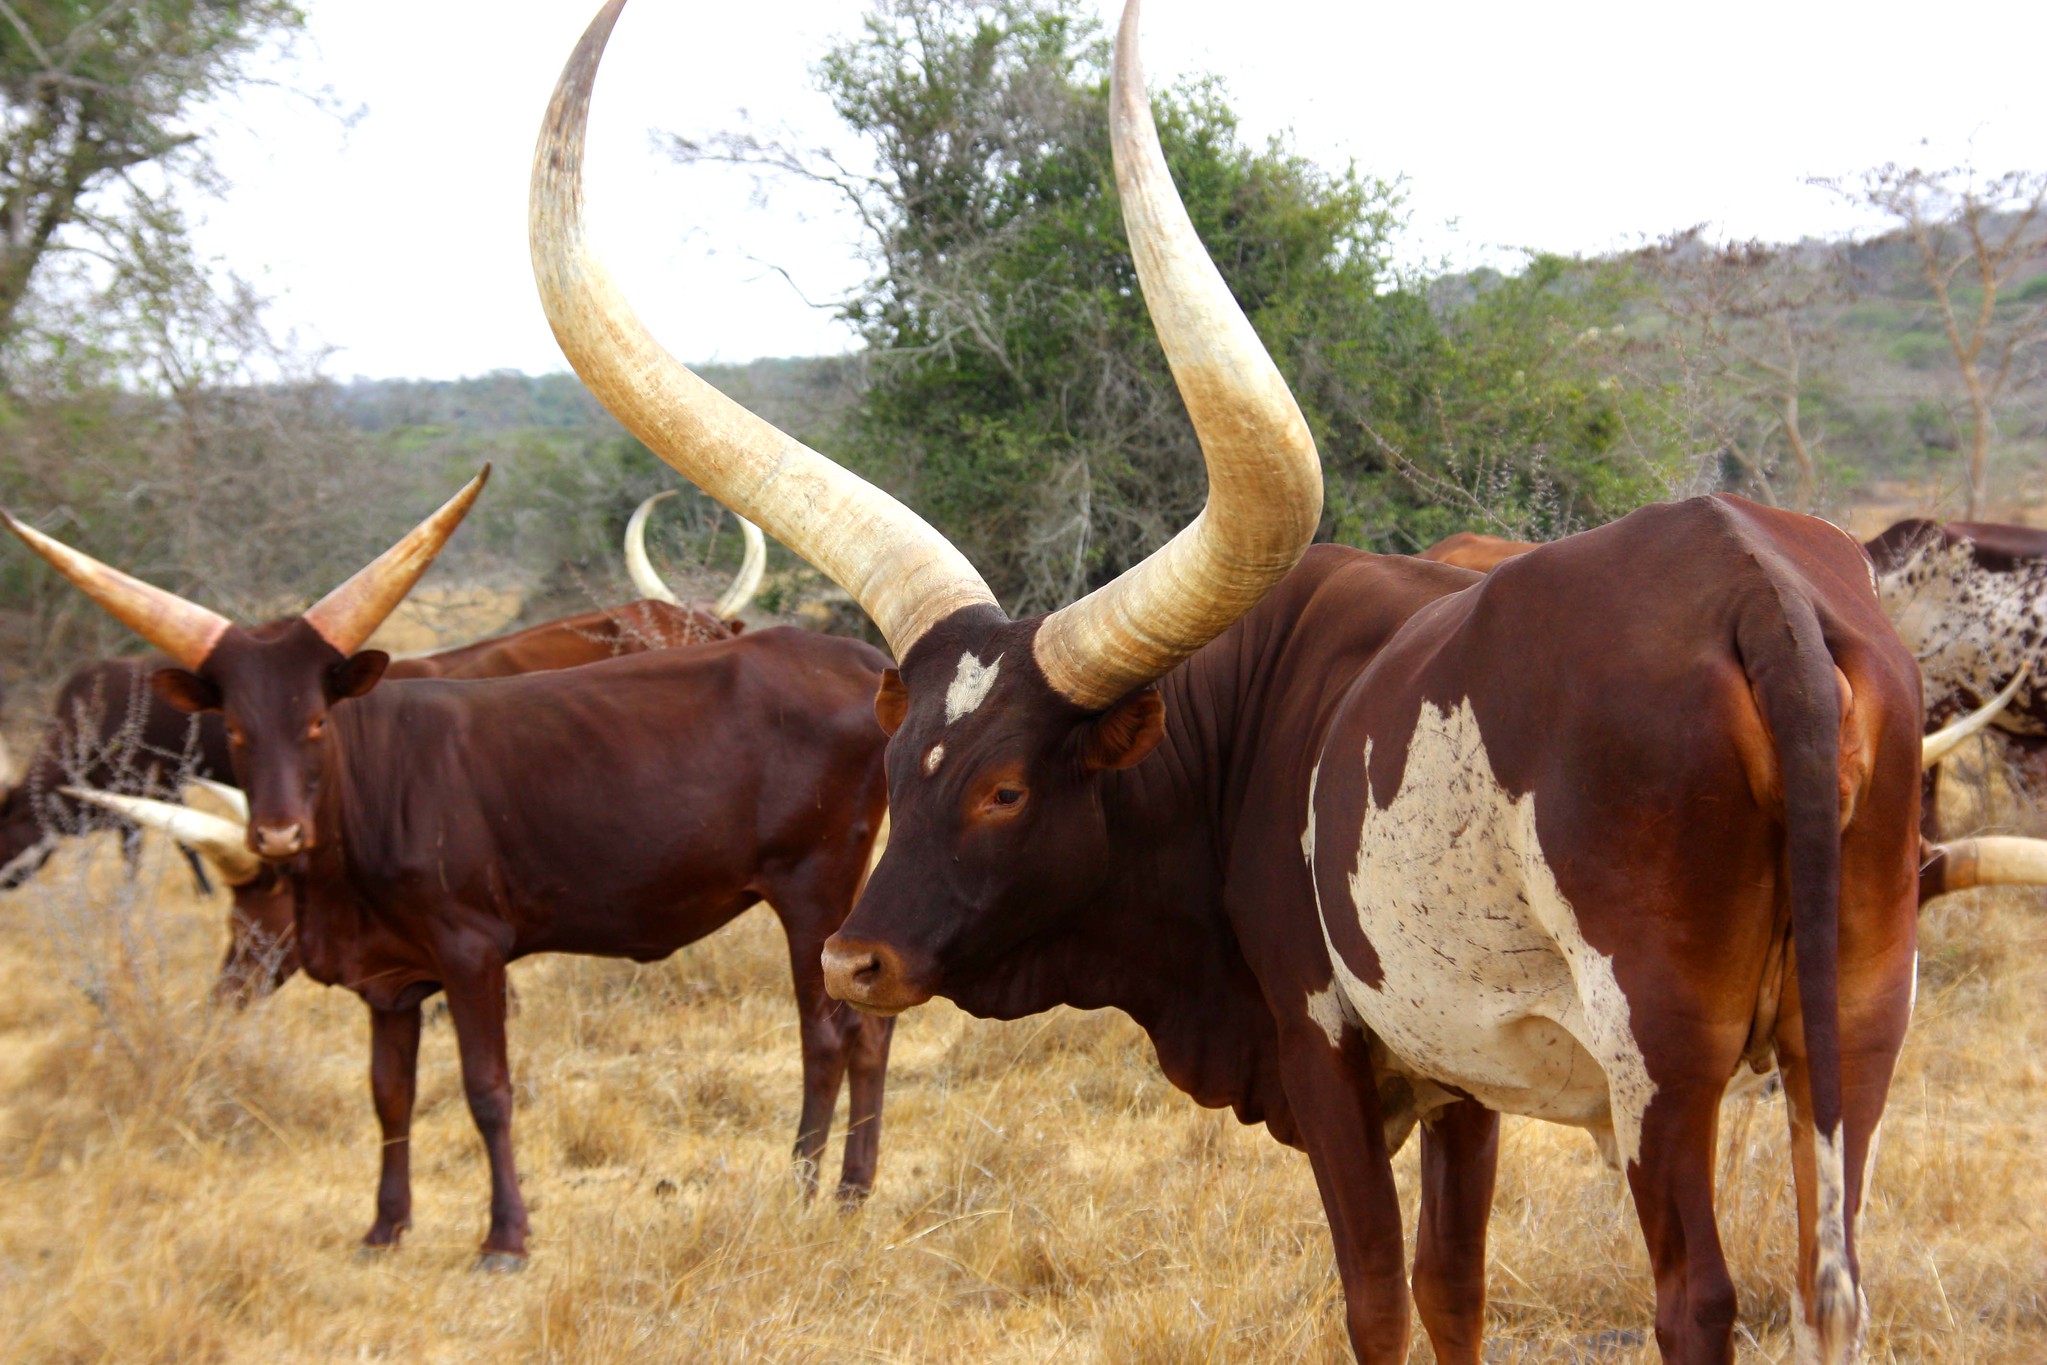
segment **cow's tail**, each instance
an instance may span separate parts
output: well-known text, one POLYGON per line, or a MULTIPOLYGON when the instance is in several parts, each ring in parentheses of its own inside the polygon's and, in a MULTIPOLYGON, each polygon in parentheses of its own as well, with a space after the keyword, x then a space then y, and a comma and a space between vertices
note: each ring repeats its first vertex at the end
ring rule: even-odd
POLYGON ((1780 590, 1777 610, 1753 613, 1740 635, 1744 669, 1773 736, 1782 789, 1791 929, 1806 1055, 1810 1114, 1793 1117, 1809 1123, 1816 1177, 1816 1219, 1808 1321, 1793 1327, 1811 1327, 1819 1361, 1834 1365, 1847 1358, 1858 1338, 1861 1299, 1848 1250, 1850 1219, 1846 1174, 1838 963, 1842 859, 1842 739, 1853 700, 1836 668, 1810 600, 1794 590, 1780 590))

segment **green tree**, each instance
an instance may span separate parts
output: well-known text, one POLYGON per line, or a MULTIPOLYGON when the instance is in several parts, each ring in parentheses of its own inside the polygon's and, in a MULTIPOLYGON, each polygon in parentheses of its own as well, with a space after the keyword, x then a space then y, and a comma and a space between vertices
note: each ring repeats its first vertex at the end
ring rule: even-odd
POLYGON ((53 254, 68 248, 91 255, 116 272, 136 268, 145 276, 180 261, 184 235, 171 186, 179 180, 209 180, 213 171, 189 118, 197 107, 252 79, 251 61, 266 45, 294 34, 304 23, 298 4, 278 0, 0 0, 0 347, 13 340, 22 327, 22 307, 53 254))
MULTIPOLYGON (((724 160, 808 176, 843 190, 867 231, 874 275, 841 305, 868 344, 873 376, 840 450, 909 498, 971 556, 1013 609, 1043 609, 1070 599, 1142 558, 1194 515, 1206 494, 1199 451, 1150 328, 1123 234, 1106 127, 1108 44, 1077 0, 882 0, 857 33, 825 56, 816 73, 840 116, 871 153, 871 170, 738 133, 675 144, 682 160, 724 160)), ((1161 141, 1191 218, 1237 298, 1291 383, 1322 448, 1330 489, 1324 534, 1404 550, 1474 520, 1474 500, 1492 520, 1550 534, 1633 503, 1652 486, 1646 463, 1624 458, 1626 390, 1601 384, 1586 334, 1617 316, 1618 298, 1592 273, 1538 260, 1521 277, 1458 281, 1449 289, 1400 278, 1389 264, 1401 214, 1398 188, 1346 168, 1328 172, 1291 151, 1283 139, 1248 145, 1219 83, 1205 79, 1153 94, 1161 141)))

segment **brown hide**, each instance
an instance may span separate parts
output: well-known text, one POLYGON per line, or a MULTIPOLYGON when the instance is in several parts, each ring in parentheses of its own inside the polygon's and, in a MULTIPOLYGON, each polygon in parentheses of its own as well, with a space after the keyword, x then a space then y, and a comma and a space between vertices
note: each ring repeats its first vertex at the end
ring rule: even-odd
MULTIPOLYGON (((170 662, 159 654, 133 659, 112 659, 82 666, 61 687, 50 721, 16 787, 0 795, 0 886, 18 885, 47 858, 48 837, 103 824, 112 818, 103 811, 82 809, 58 790, 65 783, 140 795, 173 796, 175 780, 184 773, 232 782, 225 730, 216 714, 194 718, 171 706, 147 687, 148 676, 170 662), (14 862, 34 848, 37 856, 14 862)), ((391 662, 387 678, 482 678, 572 667, 619 655, 727 637, 736 631, 704 610, 641 600, 616 608, 589 611, 469 645, 391 662)), ((272 906, 247 924, 261 928, 272 945, 289 924, 290 911, 272 906)), ((231 945, 227 967, 237 980, 268 980, 270 974, 245 961, 231 945)), ((296 963, 259 942, 250 946, 288 977, 296 963)))
POLYGON ((886 659, 864 643, 785 629, 497 680, 388 680, 359 693, 358 656, 344 661, 300 622, 228 632, 203 667, 176 687, 212 698, 244 741, 235 751, 237 776, 251 801, 251 838, 281 823, 301 824, 306 847, 289 862, 299 892, 294 948, 311 978, 355 990, 373 1012, 373 1088, 384 1133, 384 1168, 369 1246, 394 1246, 410 1218, 407 1140, 421 1001, 446 991, 472 1109, 491 1157, 493 1197, 487 1263, 525 1255, 527 1227, 510 1140, 511 1086, 504 1041, 505 965, 531 953, 557 951, 657 961, 765 899, 789 935, 806 1081, 796 1152, 807 1182, 813 1181, 841 1078, 851 1076, 853 1110, 840 1195, 862 1197, 874 1180, 888 1024, 849 1013, 824 995, 820 946, 849 910, 885 809, 881 735, 871 705, 886 659))
POLYGON ((1914 943, 1919 708, 1913 662, 1879 613, 1860 549, 1825 523, 1721 497, 1652 508, 1513 560, 1491 575, 1323 546, 1230 631, 1161 681, 1165 729, 1153 755, 1125 771, 1091 771, 1084 760, 1102 722, 1055 697, 1030 665, 1031 622, 1007 624, 985 608, 948 617, 903 662, 899 723, 888 752, 892 839, 859 905, 825 952, 835 995, 890 1012, 942 993, 973 1013, 1009 1018, 1060 1004, 1123 1007, 1148 1029, 1175 1084, 1307 1148, 1323 1192, 1360 1359, 1406 1360, 1407 1297, 1389 1149, 1422 1113, 1424 1204, 1414 1289, 1439 1360, 1476 1361, 1496 1125, 1488 1112, 1400 1064, 1333 1009, 1331 948, 1371 998, 1402 999, 1351 896, 1364 818, 1397 801, 1422 719, 1468 708, 1484 744, 1459 756, 1453 780, 1497 784, 1500 801, 1532 802, 1540 856, 1590 948, 1610 959, 1653 1090, 1629 1174, 1659 1283, 1658 1337, 1673 1359, 1730 1360, 1734 1295, 1711 1231, 1712 1127, 1722 1089, 1747 1056, 1776 1055, 1798 1107, 1804 1301, 1839 1331, 1844 1263, 1814 1240, 1812 1134, 1843 1125, 1847 1210, 1858 1207, 1862 1164, 1909 1011, 1914 943), (958 684, 997 673, 971 708, 958 684))
POLYGON ((1537 543, 1511 540, 1483 533, 1459 532, 1421 551, 1418 557, 1480 572, 1489 572, 1499 564, 1536 548, 1537 543))

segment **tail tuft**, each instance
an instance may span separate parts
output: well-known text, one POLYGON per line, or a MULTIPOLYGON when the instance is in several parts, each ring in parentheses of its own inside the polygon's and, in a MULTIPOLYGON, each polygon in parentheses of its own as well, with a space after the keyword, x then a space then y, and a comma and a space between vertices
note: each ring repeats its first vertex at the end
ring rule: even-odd
POLYGON ((1816 1263, 1813 1278, 1814 1299, 1812 1323, 1816 1336, 1818 1365, 1843 1365, 1859 1356, 1862 1299, 1846 1251, 1846 1192, 1842 1129, 1838 1124, 1829 1136, 1814 1135, 1817 1190, 1816 1263))

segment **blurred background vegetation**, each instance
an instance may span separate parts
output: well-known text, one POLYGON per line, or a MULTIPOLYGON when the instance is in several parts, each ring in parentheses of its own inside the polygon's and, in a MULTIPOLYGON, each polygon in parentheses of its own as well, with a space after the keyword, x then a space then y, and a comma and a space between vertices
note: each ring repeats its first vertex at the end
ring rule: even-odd
MULTIPOLYGON (((1221 82, 1204 79, 1153 92, 1166 153, 1198 231, 1302 402, 1329 475, 1323 536, 1380 551, 1412 551, 1461 528, 1540 539, 1595 525, 1647 500, 1723 488, 1819 513, 1901 498, 1946 514, 2026 515, 2047 447, 2046 177, 1886 167, 1825 187, 1877 210, 1896 230, 1858 242, 1725 243, 1696 228, 1602 259, 1530 255, 1514 271, 1403 268, 1401 188, 1243 137, 1221 82)), ((183 203, 212 184, 192 111, 248 78, 253 55, 295 38, 304 17, 277 0, 144 0, 110 9, 80 0, 0 0, 0 506, 114 563, 247 619, 294 609, 354 570, 488 458, 498 476, 448 561, 466 579, 517 584, 529 620, 616 599, 617 536, 637 500, 677 481, 565 375, 335 381, 319 355, 272 327, 260 292, 191 246, 183 203)), ((707 368, 718 387, 907 499, 965 548, 1013 610, 1041 610, 1071 599, 1143 557, 1194 514, 1205 493, 1198 451, 1148 324, 1123 239, 1106 134, 1106 37, 1073 0, 885 0, 815 68, 818 82, 872 158, 858 169, 742 131, 670 136, 678 160, 729 162, 837 187, 865 225, 870 277, 834 306, 860 338, 856 354, 707 368)), ((133 644, 25 554, 0 551, 0 677, 50 672, 133 644)), ((683 573, 721 569, 738 548, 699 498, 668 545, 683 573)), ((765 605, 778 610, 811 589, 779 550, 765 605)))

